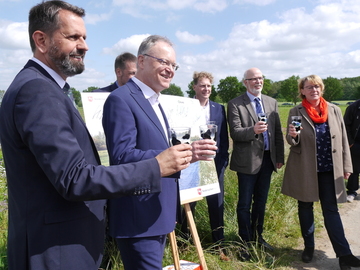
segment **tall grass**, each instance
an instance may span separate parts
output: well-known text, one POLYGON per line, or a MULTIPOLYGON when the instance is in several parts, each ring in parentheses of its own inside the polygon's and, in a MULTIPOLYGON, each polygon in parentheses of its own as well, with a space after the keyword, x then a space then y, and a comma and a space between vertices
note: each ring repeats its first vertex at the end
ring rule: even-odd
MULTIPOLYGON (((251 251, 253 259, 249 262, 243 262, 238 259, 238 254, 241 247, 239 240, 236 212, 237 196, 237 178, 236 173, 228 169, 225 171, 225 216, 224 214, 225 224, 226 250, 232 261, 225 262, 220 261, 218 255, 214 250, 211 238, 211 232, 208 217, 206 199, 199 201, 196 208, 195 221, 200 239, 202 243, 206 262, 209 270, 260 269, 289 269, 290 263, 300 259, 301 238, 297 215, 297 202, 292 198, 282 195, 280 191, 284 172, 284 167, 277 172, 273 174, 267 205, 264 228, 264 238, 272 245, 276 248, 274 252, 269 253, 257 247, 253 247, 251 251)), ((0 150, 0 270, 7 270, 6 249, 7 221, 7 191, 5 171, 1 162, 2 158, 0 150)), ((123 268, 120 256, 114 243, 110 242, 106 247, 105 257, 107 258, 102 265, 103 269, 122 270, 123 268)), ((196 249, 190 241, 182 239, 179 235, 178 229, 176 233, 179 245, 180 259, 197 262, 198 260, 196 249)), ((291 107, 285 106, 279 106, 279 112, 284 134, 285 134, 288 112, 291 107)), ((163 263, 164 266, 173 264, 173 261, 170 246, 166 246, 163 263)), ((317 228, 322 228, 321 216, 319 207, 315 207, 315 212, 317 228)), ((285 142, 285 152, 287 157, 289 147, 285 142)), ((346 106, 340 106, 344 113, 346 106)))

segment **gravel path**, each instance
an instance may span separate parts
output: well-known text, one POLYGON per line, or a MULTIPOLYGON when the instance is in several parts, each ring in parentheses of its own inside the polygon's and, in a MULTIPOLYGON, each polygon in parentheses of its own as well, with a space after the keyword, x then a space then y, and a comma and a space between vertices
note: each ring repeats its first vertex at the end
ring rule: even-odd
MULTIPOLYGON (((315 243, 315 249, 314 258, 312 262, 307 264, 302 262, 299 257, 299 261, 294 262, 291 269, 302 270, 339 270, 338 258, 336 257, 329 239, 326 232, 325 227, 321 232, 317 232, 315 243)), ((359 258, 360 258, 360 195, 351 203, 345 203, 339 205, 340 213, 345 231, 345 234, 350 245, 353 254, 359 258)))

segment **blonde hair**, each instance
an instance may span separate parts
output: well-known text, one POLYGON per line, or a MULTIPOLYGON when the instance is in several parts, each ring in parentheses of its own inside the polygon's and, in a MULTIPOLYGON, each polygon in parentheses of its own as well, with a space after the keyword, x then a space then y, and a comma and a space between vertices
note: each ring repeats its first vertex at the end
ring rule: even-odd
POLYGON ((309 81, 311 83, 317 85, 319 85, 321 89, 322 94, 324 93, 325 87, 323 82, 321 78, 317 75, 311 75, 304 77, 300 79, 299 78, 298 84, 298 88, 299 96, 301 99, 305 99, 305 96, 301 93, 301 89, 304 89, 305 82, 309 81))
POLYGON ((208 72, 203 71, 201 72, 197 72, 195 71, 193 75, 193 81, 194 85, 197 85, 199 79, 202 78, 208 78, 211 84, 213 84, 213 80, 214 78, 212 74, 208 72))

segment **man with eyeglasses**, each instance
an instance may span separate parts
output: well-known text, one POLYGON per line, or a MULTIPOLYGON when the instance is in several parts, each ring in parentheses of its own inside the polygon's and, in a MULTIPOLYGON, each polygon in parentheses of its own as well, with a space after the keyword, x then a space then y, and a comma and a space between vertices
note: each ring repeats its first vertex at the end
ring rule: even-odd
MULTIPOLYGON (((160 92, 168 88, 177 68, 175 51, 171 42, 165 37, 154 35, 145 39, 141 44, 138 51, 137 66, 137 73, 129 82, 111 93, 105 103, 103 117, 103 125, 106 136, 108 150, 111 164, 123 164, 151 158, 161 151, 169 147, 168 132, 168 122, 160 104, 161 97, 160 92)), ((125 269, 148 270, 157 270, 162 269, 162 261, 167 234, 173 231, 176 223, 177 211, 180 207, 179 203, 177 179, 181 175, 175 174, 163 179, 161 183, 162 191, 152 195, 140 193, 136 198, 124 197, 119 200, 115 199, 108 202, 109 212, 109 233, 111 237, 115 238, 118 246, 125 269)), ((192 144, 193 159, 184 159, 184 163, 194 162, 198 160, 213 160, 202 155, 214 154, 217 148, 213 140, 201 140, 192 144)), ((147 175, 147 170, 142 172, 147 175)))
POLYGON ((278 110, 277 101, 270 97, 262 94, 264 78, 262 72, 257 68, 251 68, 244 73, 244 77, 242 81, 247 90, 246 93, 228 102, 228 119, 231 139, 233 139, 233 151, 230 163, 230 169, 237 172, 239 196, 237 210, 239 235, 244 244, 244 248, 240 253, 240 258, 244 260, 249 260, 250 256, 247 248, 253 243, 257 244, 271 252, 274 248, 264 240, 262 236, 266 204, 272 172, 282 167, 284 163, 284 146, 283 137, 278 110), (265 114, 265 118, 259 118, 258 114, 265 114))

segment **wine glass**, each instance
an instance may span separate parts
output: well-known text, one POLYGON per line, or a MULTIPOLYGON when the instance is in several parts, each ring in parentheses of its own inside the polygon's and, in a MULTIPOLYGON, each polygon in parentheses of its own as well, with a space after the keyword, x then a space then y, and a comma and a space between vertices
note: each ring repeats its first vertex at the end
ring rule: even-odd
POLYGON ((190 140, 191 128, 189 127, 172 127, 170 128, 169 129, 169 135, 170 145, 174 146, 182 143, 186 144, 190 144, 190 140))
MULTIPOLYGON (((200 134, 202 139, 211 139, 215 141, 216 141, 217 130, 218 126, 214 124, 209 124, 205 125, 201 125, 199 126, 200 130, 200 134)), ((210 158, 214 158, 216 156, 214 155, 205 155, 210 158)))

